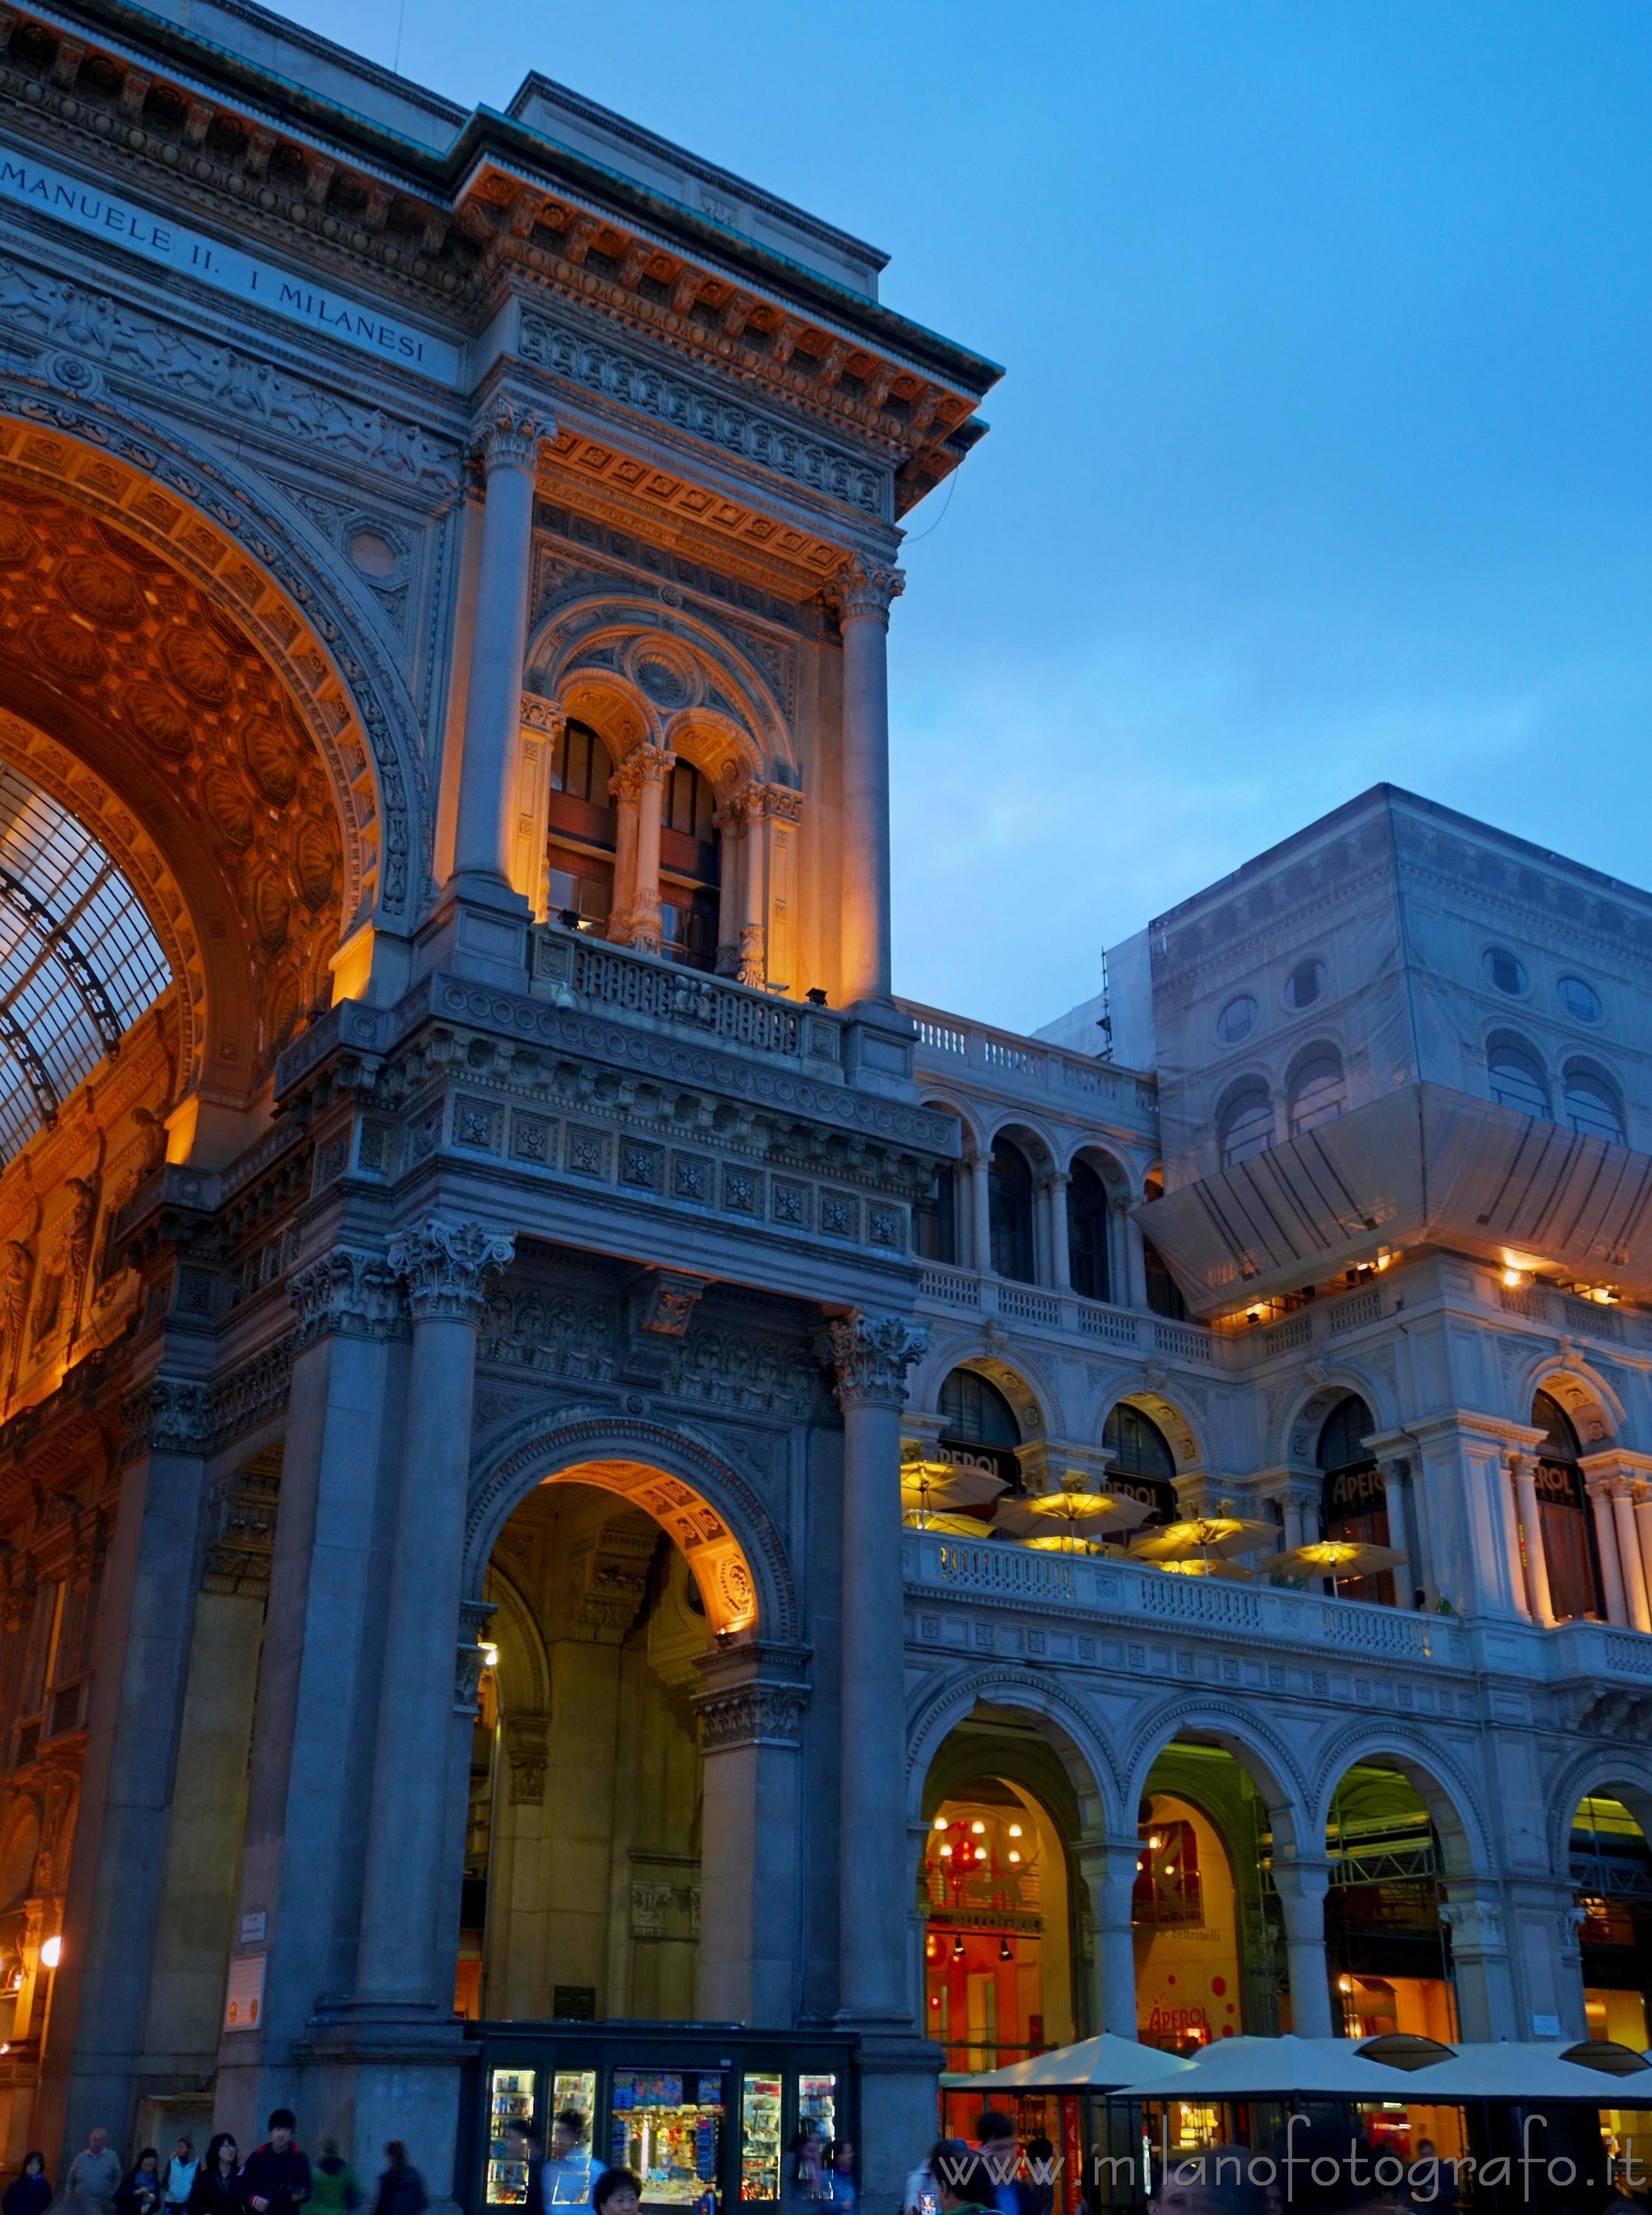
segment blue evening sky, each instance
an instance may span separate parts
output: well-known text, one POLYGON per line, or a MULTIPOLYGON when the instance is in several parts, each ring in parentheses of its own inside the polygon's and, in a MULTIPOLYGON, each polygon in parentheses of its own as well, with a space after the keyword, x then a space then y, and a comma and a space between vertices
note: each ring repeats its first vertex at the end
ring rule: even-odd
POLYGON ((941 1006, 1027 1028, 1098 989, 1098 949, 1325 809, 1385 777, 1644 885, 1652 782, 1651 246, 1652 12, 1639 0, 1528 5, 1519 0, 1091 0, 1091 4, 917 6, 909 0, 625 0, 547 9, 513 0, 303 0, 291 14, 389 64, 456 98, 502 105, 533 65, 887 248, 884 299, 1006 365, 985 440, 954 483, 914 513, 891 641, 898 988, 941 1006))

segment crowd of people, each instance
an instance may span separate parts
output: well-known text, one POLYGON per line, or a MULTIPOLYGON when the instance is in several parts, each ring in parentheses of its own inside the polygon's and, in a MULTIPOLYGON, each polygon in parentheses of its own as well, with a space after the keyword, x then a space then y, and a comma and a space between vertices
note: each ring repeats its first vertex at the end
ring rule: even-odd
MULTIPOLYGON (((189 2134, 180 2134, 164 2162, 155 2147, 143 2147, 129 2167, 124 2164, 103 2127, 94 2127, 55 2192, 41 2152, 29 2151, 21 2171, 0 2200, 0 2215, 45 2215, 56 2201, 66 2215, 353 2215, 366 2208, 369 2196, 356 2172, 328 2138, 314 2163, 295 2140, 296 2116, 280 2107, 269 2115, 267 2138, 244 2156, 231 2133, 215 2133, 201 2157, 189 2134)), ((401 2142, 391 2140, 385 2148, 387 2164, 379 2176, 369 2215, 421 2215, 429 2206, 429 2196, 401 2142)))

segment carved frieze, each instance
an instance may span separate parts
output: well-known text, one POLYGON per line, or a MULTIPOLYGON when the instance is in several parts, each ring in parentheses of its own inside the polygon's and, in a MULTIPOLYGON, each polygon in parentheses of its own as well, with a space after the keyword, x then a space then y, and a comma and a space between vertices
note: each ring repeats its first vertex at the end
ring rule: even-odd
POLYGON ((211 1387, 203 1383, 159 1375, 128 1395, 121 1405, 123 1433, 119 1459, 125 1464, 146 1453, 204 1454, 211 1441, 211 1387))

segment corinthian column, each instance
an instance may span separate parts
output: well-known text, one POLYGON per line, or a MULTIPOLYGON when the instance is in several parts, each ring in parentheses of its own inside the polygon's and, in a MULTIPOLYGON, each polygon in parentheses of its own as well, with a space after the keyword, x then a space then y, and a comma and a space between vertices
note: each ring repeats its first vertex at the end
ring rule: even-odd
POLYGON ((891 987, 887 635, 890 605, 904 586, 903 572, 851 555, 838 573, 835 588, 843 646, 841 724, 841 997, 845 1003, 890 997, 891 987))
POLYGON ((476 1648, 474 1634, 462 1637, 461 1603, 474 1373, 478 1329, 489 1279, 513 1255, 513 1237, 432 1218, 391 1241, 387 1263, 405 1283, 413 1333, 401 1480, 395 1516, 363 1902, 357 2005, 394 2018, 445 2022, 452 2009, 450 1954, 457 1935, 442 1928, 449 1809, 444 1789, 456 1699, 468 1697, 465 1665, 476 1648))
POLYGON ((905 1872, 903 1660, 904 1634, 900 1535, 900 1424, 909 1367, 927 1344, 927 1330, 901 1317, 854 1314, 832 1321, 828 1329, 843 1426, 842 1583, 840 1699, 841 1743, 840 1787, 840 2017, 858 2023, 909 2026, 910 2017, 903 1949, 908 1926, 905 1872))
POLYGON ((634 887, 631 899, 628 921, 628 943, 641 950, 658 954, 661 949, 661 903, 659 876, 664 782, 676 764, 676 757, 665 750, 645 742, 627 755, 625 767, 634 769, 639 779, 637 823, 634 887))
POLYGON ((1508 1459, 1515 1489, 1519 1519, 1523 1538, 1527 1594, 1532 1615, 1541 1624, 1551 1628, 1556 1622, 1535 1484, 1535 1461, 1529 1454, 1511 1451, 1508 1459))
POLYGON ((514 831, 514 786, 529 583, 535 476, 538 444, 550 428, 512 396, 501 394, 494 402, 476 441, 486 489, 458 795, 454 866, 456 878, 497 893, 509 887, 514 831))

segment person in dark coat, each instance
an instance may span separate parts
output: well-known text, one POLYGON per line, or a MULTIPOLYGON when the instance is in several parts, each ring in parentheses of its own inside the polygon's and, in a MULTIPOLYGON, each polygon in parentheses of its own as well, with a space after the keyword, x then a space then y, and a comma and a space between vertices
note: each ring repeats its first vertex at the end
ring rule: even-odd
POLYGON ((386 2144, 387 2167, 380 2176, 373 2215, 422 2215, 430 2205, 428 2194, 419 2172, 409 2164, 404 2143, 393 2139, 386 2144))
POLYGON ((253 2215, 293 2215, 310 2196, 312 2180, 309 2158, 292 2140, 297 2120, 291 2108, 278 2108, 269 2115, 269 2139, 249 2154, 242 2171, 242 2194, 253 2215))
POLYGON ((154 2148, 144 2148, 117 2190, 114 2203, 118 2215, 158 2215, 161 2196, 158 2154, 154 2148))
POLYGON ((44 2154, 37 2151, 28 2152, 21 2175, 7 2188, 0 2206, 3 2215, 44 2215, 52 2199, 52 2185, 45 2172, 44 2154))
POLYGON ((189 2215, 247 2215, 237 2141, 231 2133, 219 2132, 210 2140, 205 2157, 198 2167, 188 2201, 189 2215))

